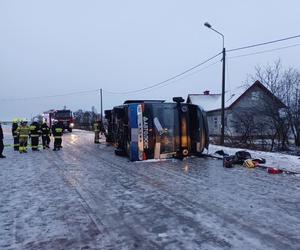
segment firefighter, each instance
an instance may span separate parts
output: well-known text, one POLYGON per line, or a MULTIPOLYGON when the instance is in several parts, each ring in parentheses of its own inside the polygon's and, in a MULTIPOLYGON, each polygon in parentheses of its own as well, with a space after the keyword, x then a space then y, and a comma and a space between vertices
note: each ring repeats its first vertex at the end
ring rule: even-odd
POLYGON ((39 151, 38 147, 39 141, 39 137, 41 133, 40 129, 40 125, 37 118, 34 118, 34 119, 30 126, 31 143, 32 152, 33 151, 39 151))
POLYGON ((99 120, 100 135, 100 140, 102 136, 104 133, 105 135, 105 128, 103 123, 102 120, 99 120))
POLYGON ((61 145, 62 143, 63 127, 61 123, 60 123, 56 120, 54 120, 54 123, 52 127, 52 134, 54 138, 54 146, 53 151, 59 150, 63 147, 61 145))
POLYGON ((4 145, 3 141, 4 135, 3 137, 3 132, 2 127, 0 122, 0 158, 5 158, 7 157, 2 154, 4 149, 4 145))
POLYGON ((99 138, 100 140, 100 133, 101 127, 100 120, 98 120, 94 122, 93 127, 95 135, 94 138, 94 143, 98 144, 100 143, 99 138))
POLYGON ((27 153, 27 148, 28 138, 30 134, 30 128, 27 124, 27 122, 28 121, 24 120, 22 122, 21 120, 21 125, 16 130, 19 137, 19 152, 22 153, 27 153))
POLYGON ((45 120, 41 126, 41 133, 42 137, 43 149, 50 148, 49 146, 50 142, 51 130, 46 121, 45 120))
POLYGON ((12 135, 14 139, 14 149, 15 151, 19 151, 19 137, 16 130, 17 130, 18 126, 19 126, 18 123, 18 119, 14 119, 12 125, 12 135))

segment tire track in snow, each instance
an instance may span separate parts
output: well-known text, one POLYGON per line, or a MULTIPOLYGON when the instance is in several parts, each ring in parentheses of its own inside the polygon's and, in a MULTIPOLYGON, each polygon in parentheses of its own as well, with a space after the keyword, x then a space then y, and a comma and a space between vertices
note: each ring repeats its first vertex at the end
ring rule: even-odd
MULTIPOLYGON (((144 181, 150 186, 157 186, 156 178, 161 177, 161 172, 165 175, 169 175, 169 178, 176 178, 185 183, 203 185, 203 183, 199 182, 196 178, 183 176, 179 174, 174 170, 159 168, 155 168, 155 173, 147 171, 145 167, 138 172, 137 168, 132 169, 120 159, 116 160, 117 156, 113 158, 113 161, 109 161, 107 158, 112 160, 111 156, 103 154, 103 148, 99 149, 102 151, 96 151, 97 149, 90 144, 88 146, 85 142, 83 145, 78 145, 82 151, 83 147, 84 148, 83 152, 89 157, 93 157, 95 161, 100 159, 111 167, 115 169, 121 173, 126 175, 130 175, 135 178, 139 178, 144 177, 139 181, 144 181), (142 170, 146 171, 146 175, 141 173, 142 170)), ((211 220, 216 221, 216 226, 221 225, 220 221, 227 219, 223 223, 228 225, 229 224, 240 225, 240 229, 245 232, 237 236, 242 237, 242 243, 245 243, 245 239, 243 239, 243 235, 249 233, 255 238, 260 238, 262 241, 267 239, 267 242, 277 242, 278 245, 278 239, 270 232, 262 232, 258 229, 254 229, 252 224, 249 228, 248 224, 244 224, 240 222, 238 216, 230 217, 225 213, 211 206, 193 201, 182 196, 176 195, 166 189, 162 183, 159 189, 163 189, 161 191, 165 192, 165 197, 172 197, 174 203, 180 200, 181 202, 181 206, 186 209, 195 210, 194 203, 199 209, 200 207, 203 211, 201 212, 207 215, 208 211, 214 214, 208 214, 208 218, 211 218, 206 223, 211 224, 211 220), (259 237, 257 236, 262 235, 259 237)), ((282 248, 289 247, 285 243, 279 242, 279 247, 282 248)), ((232 233, 236 232, 238 226, 231 228, 232 233)), ((257 242, 260 244, 255 247, 261 247, 261 242, 257 242)), ((254 243, 250 240, 250 245, 254 243)), ((262 182, 265 180, 261 179, 260 181, 262 182)))

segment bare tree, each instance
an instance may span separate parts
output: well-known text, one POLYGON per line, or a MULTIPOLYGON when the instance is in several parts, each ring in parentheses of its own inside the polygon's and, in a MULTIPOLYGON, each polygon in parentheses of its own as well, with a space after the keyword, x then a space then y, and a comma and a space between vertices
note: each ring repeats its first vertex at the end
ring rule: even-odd
POLYGON ((291 67, 283 71, 283 69, 280 58, 271 65, 268 65, 264 67, 259 66, 255 68, 256 71, 254 75, 249 78, 252 80, 258 80, 264 84, 271 92, 272 94, 276 96, 286 105, 286 109, 281 109, 280 112, 276 112, 276 110, 271 107, 266 106, 266 115, 270 116, 274 125, 276 129, 276 138, 279 142, 281 149, 287 148, 289 129, 293 136, 296 146, 300 146, 300 70, 291 67))
POLYGON ((235 117, 235 120, 231 121, 235 130, 237 130, 235 132, 239 134, 237 143, 249 147, 253 146, 253 136, 255 132, 255 127, 256 125, 254 119, 253 109, 249 110, 250 109, 238 109, 233 112, 233 116, 235 117))
POLYGON ((294 137, 295 143, 296 146, 300 146, 300 74, 299 70, 293 69, 294 68, 289 68, 289 69, 285 71, 282 79, 282 83, 285 88, 286 95, 284 101, 288 108, 287 109, 287 115, 292 133, 294 137))
POLYGON ((251 107, 235 109, 233 113, 234 120, 231 120, 231 122, 235 131, 238 136, 233 136, 233 138, 239 139, 236 141, 233 140, 235 144, 240 144, 240 146, 245 146, 248 148, 258 148, 266 150, 273 150, 275 143, 275 139, 278 137, 276 132, 276 128, 270 117, 266 115, 266 110, 265 105, 261 104, 267 100, 258 101, 251 106, 251 107), (268 149, 268 145, 270 146, 268 149))

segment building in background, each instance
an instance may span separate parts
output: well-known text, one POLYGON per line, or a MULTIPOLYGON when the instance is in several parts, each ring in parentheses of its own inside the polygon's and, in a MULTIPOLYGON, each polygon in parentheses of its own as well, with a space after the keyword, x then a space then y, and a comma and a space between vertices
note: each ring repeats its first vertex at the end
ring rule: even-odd
MULTIPOLYGON (((227 138, 233 138, 244 139, 244 137, 251 138, 267 138, 273 135, 276 131, 274 120, 281 115, 286 107, 284 103, 274 95, 259 81, 255 81, 252 85, 245 90, 241 87, 234 92, 226 92, 225 99, 225 135, 227 138)), ((218 142, 221 132, 221 94, 212 94, 208 91, 206 91, 202 94, 188 94, 187 103, 195 104, 202 107, 206 111, 210 136, 212 140, 218 142)))

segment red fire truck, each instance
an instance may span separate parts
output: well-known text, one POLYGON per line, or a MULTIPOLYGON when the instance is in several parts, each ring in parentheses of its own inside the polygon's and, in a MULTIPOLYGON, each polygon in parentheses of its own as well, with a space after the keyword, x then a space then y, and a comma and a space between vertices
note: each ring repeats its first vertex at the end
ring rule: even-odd
POLYGON ((65 130, 67 130, 71 133, 74 126, 74 120, 73 115, 71 110, 64 109, 62 110, 56 110, 52 109, 43 113, 43 120, 47 122, 48 126, 51 127, 53 123, 54 120, 56 120, 62 124, 63 124, 65 130))

